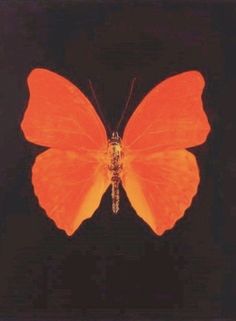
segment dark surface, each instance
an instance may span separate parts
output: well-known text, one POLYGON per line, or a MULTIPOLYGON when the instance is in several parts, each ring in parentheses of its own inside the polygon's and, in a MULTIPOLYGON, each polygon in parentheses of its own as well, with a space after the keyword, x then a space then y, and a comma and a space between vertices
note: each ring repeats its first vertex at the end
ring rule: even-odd
POLYGON ((0 1, 0 8, 0 156, 0 206, 1 210, 0 253, 0 313, 4 321, 10 316, 26 316, 58 320, 96 318, 113 320, 120 319, 164 320, 168 318, 201 320, 210 317, 215 319, 234 318, 236 308, 235 255, 236 248, 235 191, 232 184, 236 169, 233 124, 236 107, 236 6, 235 2, 219 1, 172 1, 129 1, 124 4, 118 4, 114 1, 93 1, 85 3, 77 1, 0 1), (204 94, 205 109, 212 127, 212 132, 204 145, 192 149, 198 160, 201 172, 201 182, 198 193, 184 218, 177 223, 175 228, 160 238, 155 236, 133 211, 125 195, 122 195, 120 214, 112 217, 109 192, 105 195, 99 208, 92 219, 85 222, 72 238, 68 238, 62 231, 57 230, 38 205, 31 186, 30 171, 35 158, 42 148, 26 142, 19 127, 28 98, 26 83, 27 76, 34 67, 44 67, 65 76, 82 89, 92 100, 87 78, 92 80, 107 123, 114 127, 118 121, 125 104, 131 79, 137 77, 136 87, 123 127, 140 100, 156 83, 169 76, 187 70, 197 69, 204 75, 207 85, 204 94))

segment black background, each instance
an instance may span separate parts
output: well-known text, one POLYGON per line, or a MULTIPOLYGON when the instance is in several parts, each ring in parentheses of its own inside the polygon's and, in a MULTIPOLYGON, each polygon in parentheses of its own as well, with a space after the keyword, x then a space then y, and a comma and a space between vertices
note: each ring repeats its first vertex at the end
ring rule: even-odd
POLYGON ((236 105, 235 99, 236 95, 236 3, 225 1, 142 1, 112 1, 0 1, 0 174, 1 240, 0 247, 0 313, 5 321, 10 316, 40 318, 36 320, 92 319, 106 319, 159 320, 176 319, 233 318, 235 314, 236 286, 235 273, 236 231, 234 189, 232 184, 236 169, 236 163, 233 154, 235 147, 233 128, 236 105), (26 84, 27 75, 34 67, 44 67, 63 75, 77 85, 92 100, 87 80, 92 79, 106 122, 112 127, 117 123, 123 110, 132 78, 137 77, 135 90, 123 126, 142 97, 156 84, 169 76, 183 71, 197 69, 203 74, 207 84, 203 96, 205 107, 212 129, 207 141, 204 145, 192 149, 198 160, 201 172, 199 191, 185 217, 177 223, 174 229, 158 237, 135 215, 123 191, 120 214, 116 216, 111 216, 110 193, 106 193, 99 208, 92 218, 84 223, 70 239, 50 221, 39 206, 32 190, 30 173, 35 157, 43 148, 26 142, 19 127, 26 106, 29 93, 26 84))

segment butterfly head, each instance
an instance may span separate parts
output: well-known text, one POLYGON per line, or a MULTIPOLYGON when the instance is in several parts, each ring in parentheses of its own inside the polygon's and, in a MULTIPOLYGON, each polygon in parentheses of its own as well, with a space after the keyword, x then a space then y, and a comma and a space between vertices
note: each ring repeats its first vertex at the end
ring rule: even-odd
POLYGON ((120 144, 121 143, 121 139, 117 131, 113 132, 112 132, 110 140, 111 143, 119 143, 120 144))

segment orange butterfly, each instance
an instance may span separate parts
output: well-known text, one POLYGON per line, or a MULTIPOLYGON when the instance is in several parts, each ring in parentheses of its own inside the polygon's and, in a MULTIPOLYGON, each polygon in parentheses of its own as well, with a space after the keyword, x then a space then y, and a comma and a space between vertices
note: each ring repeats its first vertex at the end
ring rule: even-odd
POLYGON ((112 137, 108 138, 103 124, 89 100, 84 95, 81 91, 66 79, 46 69, 33 69, 28 78, 30 96, 28 104, 21 126, 27 140, 36 144, 51 148, 38 155, 32 169, 32 182, 41 207, 45 209, 48 216, 53 219, 58 228, 62 229, 71 236, 84 220, 90 217, 98 207, 102 197, 110 184, 112 185, 112 209, 115 214, 119 208, 119 183, 123 185, 131 204, 139 216, 159 235, 172 228, 178 219, 182 217, 186 209, 190 206, 199 184, 199 171, 195 156, 185 149, 201 144, 205 141, 210 129, 208 121, 203 109, 201 97, 204 85, 204 79, 198 71, 188 71, 166 79, 149 92, 138 106, 128 122, 122 140, 117 132, 113 132, 112 137))

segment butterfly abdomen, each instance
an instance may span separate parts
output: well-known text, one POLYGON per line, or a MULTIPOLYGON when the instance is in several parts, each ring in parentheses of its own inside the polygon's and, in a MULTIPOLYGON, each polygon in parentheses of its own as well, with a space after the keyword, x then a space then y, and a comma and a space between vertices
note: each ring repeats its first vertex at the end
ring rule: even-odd
POLYGON ((108 168, 111 174, 112 195, 112 209, 113 213, 117 213, 119 209, 119 194, 120 174, 121 172, 123 167, 122 162, 122 156, 123 156, 121 143, 121 139, 118 134, 117 132, 113 132, 111 138, 108 142, 108 168))

